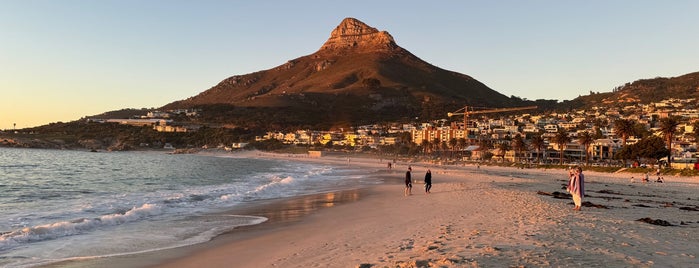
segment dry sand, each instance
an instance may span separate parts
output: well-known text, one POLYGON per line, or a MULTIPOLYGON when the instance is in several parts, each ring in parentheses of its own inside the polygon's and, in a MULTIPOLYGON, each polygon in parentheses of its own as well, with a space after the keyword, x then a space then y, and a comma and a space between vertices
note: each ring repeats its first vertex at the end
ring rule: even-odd
MULTIPOLYGON (((234 231, 210 242, 191 248, 168 252, 149 254, 147 262, 140 261, 140 265, 158 263, 158 267, 474 267, 699 267, 699 178, 666 177, 666 183, 632 183, 628 174, 586 173, 587 206, 581 211, 573 211, 573 201, 536 193, 564 192, 561 187, 566 183, 566 171, 473 166, 458 167, 412 163, 414 180, 421 182, 427 167, 433 170, 433 188, 431 194, 425 194, 421 183, 415 183, 412 196, 404 196, 402 181, 407 163, 400 163, 391 171, 386 170, 386 163, 375 159, 330 157, 315 159, 291 157, 284 155, 264 155, 260 157, 289 158, 298 161, 316 161, 332 165, 354 165, 372 172, 383 170, 387 183, 359 191, 335 193, 358 201, 334 203, 334 194, 316 196, 315 201, 301 200, 307 204, 327 198, 322 204, 332 208, 315 210, 292 221, 276 221, 234 231), (673 225, 663 226, 637 221, 643 218, 673 225)), ((133 263, 116 260, 114 266, 133 263)))

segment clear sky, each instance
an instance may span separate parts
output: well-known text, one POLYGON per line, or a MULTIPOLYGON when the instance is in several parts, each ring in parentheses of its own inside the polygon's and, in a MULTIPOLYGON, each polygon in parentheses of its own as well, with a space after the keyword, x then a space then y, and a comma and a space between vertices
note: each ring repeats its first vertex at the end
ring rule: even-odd
POLYGON ((550 99, 567 100, 593 92, 608 92, 617 86, 640 79, 659 77, 672 77, 699 71, 699 1, 689 0, 657 1, 633 0, 595 1, 537 0, 487 1, 363 1, 287 1, 91 0, 0 0, 0 129, 23 128, 61 121, 66 122, 112 110, 157 107, 198 94, 228 77, 269 69, 318 50, 344 17, 354 17, 379 30, 389 31, 399 45, 426 61, 442 68, 470 75, 500 93, 528 99, 550 99))

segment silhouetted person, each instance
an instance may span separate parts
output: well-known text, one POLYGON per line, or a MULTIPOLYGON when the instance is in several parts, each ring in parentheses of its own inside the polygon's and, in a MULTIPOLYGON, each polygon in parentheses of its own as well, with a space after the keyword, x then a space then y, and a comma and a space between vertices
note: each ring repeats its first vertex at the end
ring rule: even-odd
POLYGON ((405 184, 406 186, 405 191, 405 195, 411 195, 412 186, 411 171, 411 167, 408 167, 408 170, 405 175, 405 184))
POLYGON ((425 193, 428 194, 430 193, 430 190, 432 186, 432 178, 431 171, 432 170, 428 169, 425 175, 424 181, 425 185, 425 193))

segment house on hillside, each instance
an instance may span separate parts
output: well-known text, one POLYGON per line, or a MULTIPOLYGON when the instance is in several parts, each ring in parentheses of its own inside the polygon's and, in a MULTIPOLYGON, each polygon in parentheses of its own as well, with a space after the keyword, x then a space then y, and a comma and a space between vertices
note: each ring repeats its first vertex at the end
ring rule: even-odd
POLYGON ((547 132, 552 133, 558 132, 558 125, 552 124, 548 124, 544 126, 544 130, 547 132))

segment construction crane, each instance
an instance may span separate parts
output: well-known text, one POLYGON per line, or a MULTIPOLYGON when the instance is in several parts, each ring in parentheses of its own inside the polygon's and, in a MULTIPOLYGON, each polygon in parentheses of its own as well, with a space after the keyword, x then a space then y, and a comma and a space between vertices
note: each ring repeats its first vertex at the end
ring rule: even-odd
POLYGON ((474 107, 464 106, 464 107, 454 112, 447 113, 449 117, 460 115, 464 115, 464 129, 468 129, 468 119, 469 115, 476 114, 496 113, 501 112, 517 111, 522 110, 537 109, 537 106, 516 107, 506 108, 497 108, 481 110, 473 110, 474 107), (471 109, 469 112, 469 107, 471 109))

